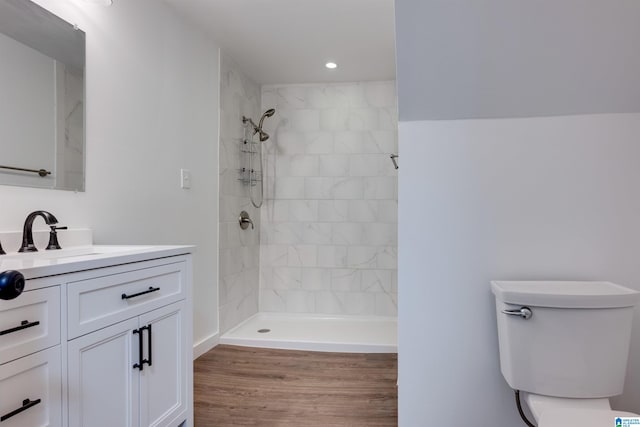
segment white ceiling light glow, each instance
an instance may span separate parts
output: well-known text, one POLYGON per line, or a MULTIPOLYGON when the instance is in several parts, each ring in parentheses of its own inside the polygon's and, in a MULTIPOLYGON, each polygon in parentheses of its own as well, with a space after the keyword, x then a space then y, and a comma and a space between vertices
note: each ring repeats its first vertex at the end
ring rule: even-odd
POLYGON ((329 69, 333 69, 337 68, 337 64, 334 62, 327 62, 325 65, 325 67, 329 69))
POLYGON ((86 2, 96 4, 107 6, 111 6, 113 2, 113 0, 85 0, 86 2))

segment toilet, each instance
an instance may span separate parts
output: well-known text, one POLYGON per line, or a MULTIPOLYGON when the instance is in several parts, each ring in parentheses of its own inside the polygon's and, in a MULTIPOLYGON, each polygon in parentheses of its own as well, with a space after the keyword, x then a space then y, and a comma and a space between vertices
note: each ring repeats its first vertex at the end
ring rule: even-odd
POLYGON ((520 391, 520 400, 526 404, 538 427, 565 427, 571 425, 585 427, 615 426, 616 417, 640 417, 640 415, 610 409, 609 397, 622 394, 628 358, 634 307, 640 298, 639 292, 609 282, 563 281, 491 281, 491 288, 495 296, 501 372, 511 388, 520 391))

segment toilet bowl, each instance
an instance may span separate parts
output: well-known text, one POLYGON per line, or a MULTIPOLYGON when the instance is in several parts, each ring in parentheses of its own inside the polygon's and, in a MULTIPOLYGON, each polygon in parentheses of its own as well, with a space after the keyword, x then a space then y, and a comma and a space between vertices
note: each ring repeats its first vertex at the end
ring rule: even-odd
POLYGON ((615 419, 619 417, 640 417, 639 415, 628 412, 611 410, 609 399, 573 399, 544 396, 528 393, 524 393, 524 401, 532 414, 538 427, 565 427, 569 426, 592 427, 615 427, 615 419))
POLYGON ((495 297, 501 373, 511 388, 520 392, 538 427, 599 427, 616 426, 616 418, 632 417, 640 420, 640 416, 632 413, 612 410, 608 398, 622 394, 629 352, 634 307, 640 296, 639 292, 608 282, 524 281, 492 281, 491 287, 495 297))

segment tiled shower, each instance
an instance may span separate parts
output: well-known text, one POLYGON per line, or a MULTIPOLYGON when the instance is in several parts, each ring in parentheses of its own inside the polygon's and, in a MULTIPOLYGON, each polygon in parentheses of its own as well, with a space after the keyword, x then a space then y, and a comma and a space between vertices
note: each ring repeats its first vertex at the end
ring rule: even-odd
POLYGON ((223 55, 221 59, 220 176, 220 249, 219 272, 221 334, 258 311, 336 315, 397 316, 397 172, 389 156, 397 151, 397 115, 395 81, 271 85, 260 87, 245 76, 231 60, 223 55), (240 150, 244 134, 241 119, 243 115, 257 119, 269 108, 276 108, 276 115, 265 120, 264 128, 271 137, 264 144, 264 203, 261 209, 254 209, 248 197, 249 186, 238 178, 245 154, 240 150), (257 227, 243 231, 238 227, 237 217, 241 210, 247 210, 257 227))

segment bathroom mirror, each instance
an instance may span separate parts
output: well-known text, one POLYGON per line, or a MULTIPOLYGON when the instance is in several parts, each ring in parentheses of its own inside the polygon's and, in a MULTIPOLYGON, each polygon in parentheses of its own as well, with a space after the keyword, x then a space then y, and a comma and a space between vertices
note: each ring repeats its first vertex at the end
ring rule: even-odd
POLYGON ((80 191, 84 191, 85 173, 85 120, 84 105, 85 33, 29 0, 0 0, 0 184, 80 191))

